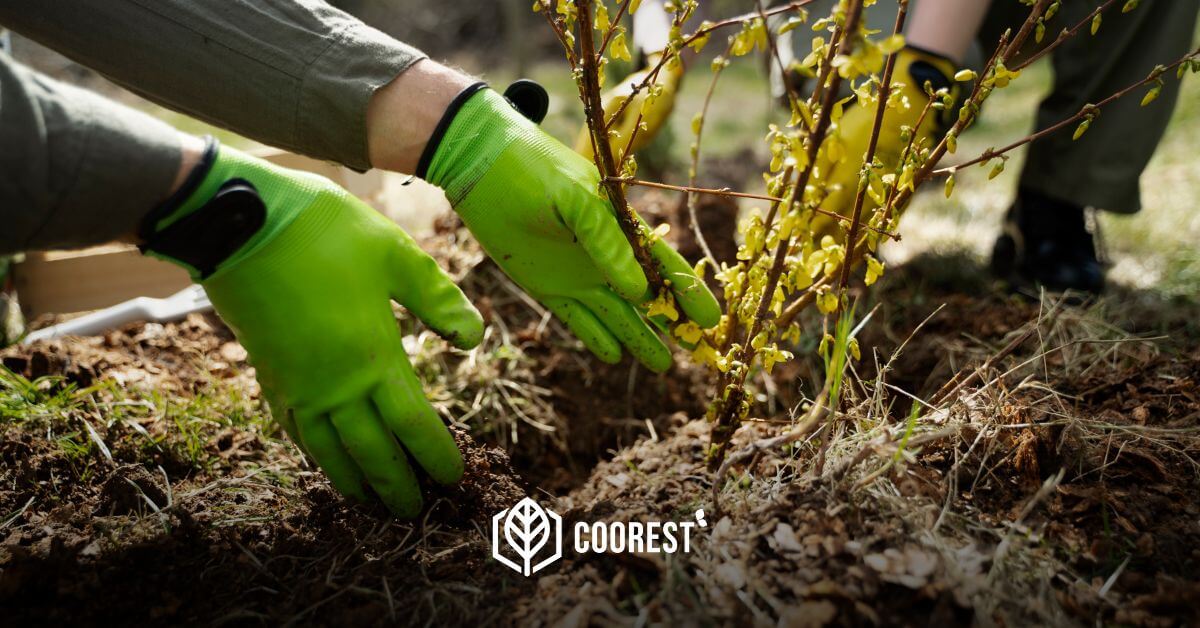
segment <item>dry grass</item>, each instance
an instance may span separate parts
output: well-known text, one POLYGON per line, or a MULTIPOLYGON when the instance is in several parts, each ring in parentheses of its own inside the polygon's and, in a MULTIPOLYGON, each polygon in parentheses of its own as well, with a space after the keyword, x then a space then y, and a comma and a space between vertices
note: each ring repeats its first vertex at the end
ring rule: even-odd
MULTIPOLYGON (((985 625, 1077 625, 1095 620, 1151 621, 1144 594, 1130 588, 1121 573, 1136 569, 1153 573, 1155 564, 1131 545, 1109 558, 1089 554, 1097 549, 1075 545, 1106 517, 1074 517, 1067 507, 1083 491, 1099 489, 1117 495, 1142 464, 1179 471, 1177 491, 1195 491, 1200 440, 1196 417, 1130 418, 1099 412, 1089 393, 1058 390, 1058 384, 1154 367, 1159 362, 1160 340, 1128 334, 1096 314, 1103 309, 1061 309, 1047 302, 1026 325, 1002 337, 969 343, 960 359, 967 364, 981 363, 1014 336, 1030 339, 953 400, 905 420, 913 395, 888 383, 886 366, 866 380, 850 374, 845 408, 805 438, 783 446, 779 438, 795 426, 752 420, 733 451, 750 453, 720 487, 715 526, 692 555, 613 565, 584 561, 542 581, 545 597, 521 603, 525 619, 549 621, 557 612, 583 620, 689 621, 697 619, 765 624, 807 621, 910 623, 971 621, 985 625)), ((697 505, 712 508, 701 448, 708 426, 692 420, 664 441, 643 441, 598 468, 590 481, 559 504, 582 519, 616 520, 676 516, 697 505), (638 483, 619 480, 632 469, 637 472, 638 483)), ((1113 506, 1114 518, 1138 506, 1113 506)), ((910 343, 929 342, 917 331, 910 343)))

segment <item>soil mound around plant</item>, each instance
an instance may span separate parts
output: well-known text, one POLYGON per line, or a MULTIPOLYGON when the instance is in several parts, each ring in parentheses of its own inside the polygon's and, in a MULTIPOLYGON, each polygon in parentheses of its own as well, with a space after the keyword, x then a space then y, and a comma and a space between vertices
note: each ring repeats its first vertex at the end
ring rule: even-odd
POLYGON ((844 409, 816 431, 788 440, 806 409, 812 376, 774 377, 729 451, 741 460, 720 477, 707 471, 706 376, 687 365, 662 378, 631 365, 600 366, 479 259, 448 259, 490 322, 493 336, 477 353, 459 352, 420 332, 409 352, 466 456, 467 477, 455 487, 427 486, 425 514, 414 522, 394 520, 379 504, 355 504, 340 497, 270 421, 242 349, 215 316, 196 316, 168 325, 134 325, 99 338, 60 340, 1 350, 0 409, 0 602, 12 624, 280 624, 597 625, 628 624, 837 625, 892 624, 1186 625, 1200 621, 1193 602, 1200 590, 1200 355, 1191 336, 1152 328, 1146 309, 1065 308, 1008 298, 979 285, 972 296, 897 268, 861 341, 864 357, 847 383, 844 409), (492 560, 491 517, 528 496, 561 515, 568 532, 576 522, 694 521, 705 512, 687 554, 575 553, 569 544, 562 559, 529 579, 492 560), (944 401, 908 419, 913 396, 928 400, 956 373, 969 373, 1019 338, 1027 339, 944 401))

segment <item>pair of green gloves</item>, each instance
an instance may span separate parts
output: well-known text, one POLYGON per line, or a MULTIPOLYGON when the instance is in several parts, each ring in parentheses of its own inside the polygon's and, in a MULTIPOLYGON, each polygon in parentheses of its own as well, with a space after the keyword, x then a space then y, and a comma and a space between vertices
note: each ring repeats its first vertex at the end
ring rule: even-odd
MULTIPOLYGON (((484 325, 479 313, 432 259, 400 228, 330 181, 314 175, 277 167, 232 149, 213 147, 177 196, 146 217, 141 232, 146 253, 183 265, 205 288, 217 310, 246 347, 276 419, 343 494, 364 500, 373 492, 398 516, 418 515, 423 501, 412 461, 438 483, 455 483, 465 470, 455 442, 425 395, 405 352, 391 302, 396 301, 460 349, 480 343, 484 325)), ((497 93, 477 86, 455 101, 426 150, 420 175, 444 189, 453 207, 486 251, 511 278, 558 316, 603 362, 618 362, 623 347, 654 372, 667 370, 672 354, 637 308, 653 295, 609 204, 599 193, 596 167, 546 134, 497 93)), ((654 256, 683 313, 704 328, 714 326, 721 316, 717 301, 677 252, 660 240, 652 247, 654 256)))

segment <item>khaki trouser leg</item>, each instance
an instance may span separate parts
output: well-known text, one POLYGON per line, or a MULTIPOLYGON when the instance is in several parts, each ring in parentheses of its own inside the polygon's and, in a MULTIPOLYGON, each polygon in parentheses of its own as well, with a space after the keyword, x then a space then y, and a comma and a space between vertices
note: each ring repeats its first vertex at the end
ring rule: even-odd
MULTIPOLYGON (((1072 141, 1075 124, 1032 144, 1019 184, 1052 197, 1084 206, 1122 213, 1135 213, 1141 208, 1139 178, 1163 135, 1179 95, 1179 83, 1173 71, 1162 76, 1165 86, 1157 100, 1144 108, 1140 106, 1145 88, 1107 105, 1080 140, 1072 141)), ((1186 54, 1192 43, 1200 0, 1143 0, 1135 10, 1125 14, 1114 8, 1105 12, 1099 32, 1092 37, 1086 28, 1051 53, 1054 73, 1053 91, 1039 105, 1036 128, 1043 129, 1078 112, 1085 104, 1095 103, 1146 77, 1156 65, 1164 65, 1186 54)), ((1012 0, 997 0, 979 37, 989 51, 1004 29, 1019 26, 1029 9, 1012 0)), ((1057 32, 1086 18, 1100 0, 1064 0, 1060 14, 1048 25, 1044 43, 1049 43, 1057 32)))

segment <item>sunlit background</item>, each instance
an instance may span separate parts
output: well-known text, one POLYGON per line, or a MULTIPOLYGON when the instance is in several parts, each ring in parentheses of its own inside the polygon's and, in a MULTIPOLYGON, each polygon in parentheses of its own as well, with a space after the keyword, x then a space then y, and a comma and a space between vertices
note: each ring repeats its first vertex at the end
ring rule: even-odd
MULTIPOLYGON (((521 76, 537 79, 551 94, 551 109, 543 125, 549 132, 570 145, 583 121, 576 90, 550 30, 525 0, 486 3, 434 0, 373 2, 368 0, 340 0, 332 2, 393 36, 422 48, 435 58, 457 65, 501 87, 521 76)), ((1200 196, 1200 171, 1195 148, 1200 142, 1200 83, 1187 76, 1172 124, 1142 180, 1144 211, 1135 216, 1100 215, 1102 250, 1112 264, 1110 276, 1115 283, 1189 299, 1200 293, 1200 216, 1194 199, 1200 196)), ((926 251, 968 252, 982 260, 987 256, 1005 210, 1012 200, 1025 151, 1019 149, 1003 174, 989 182, 987 166, 960 172, 952 200, 944 199, 939 183, 930 184, 911 206, 902 227, 903 243, 889 245, 883 254, 893 265, 926 251)), ((716 186, 736 179, 746 191, 762 189, 760 174, 767 164, 763 136, 768 123, 783 118, 771 101, 763 57, 750 55, 736 59, 722 75, 706 122, 700 180, 716 186)), ((1051 85, 1049 62, 1041 61, 989 101, 979 122, 962 137, 955 159, 967 159, 989 147, 1004 145, 1031 132, 1036 105, 1051 85)), ((703 56, 690 62, 670 128, 639 158, 644 173, 669 183, 685 184, 692 117, 700 110, 711 76, 708 60, 721 46, 710 45, 703 56)), ((149 103, 47 49, 14 34, 14 57, 55 77, 83 85, 146 110, 189 132, 214 134, 226 143, 245 148, 257 147, 254 142, 149 103)), ((705 18, 714 19, 753 9, 749 2, 704 2, 705 18)), ((404 224, 416 230, 430 221, 423 208, 411 208, 404 224)), ((626 68, 612 67, 609 73, 617 78, 626 68)))

